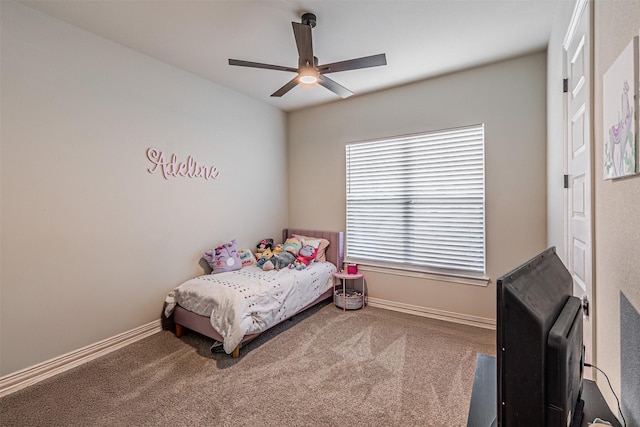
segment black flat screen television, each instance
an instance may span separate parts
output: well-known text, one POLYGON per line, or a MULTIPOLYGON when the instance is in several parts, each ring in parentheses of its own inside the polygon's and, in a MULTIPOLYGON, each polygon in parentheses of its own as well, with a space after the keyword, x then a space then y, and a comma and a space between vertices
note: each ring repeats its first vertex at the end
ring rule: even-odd
POLYGON ((582 402, 581 398, 583 371, 583 324, 580 300, 572 295, 573 286, 572 277, 552 247, 497 280, 497 425, 504 427, 519 426, 523 427, 530 426, 562 427, 579 426, 582 419, 582 402))

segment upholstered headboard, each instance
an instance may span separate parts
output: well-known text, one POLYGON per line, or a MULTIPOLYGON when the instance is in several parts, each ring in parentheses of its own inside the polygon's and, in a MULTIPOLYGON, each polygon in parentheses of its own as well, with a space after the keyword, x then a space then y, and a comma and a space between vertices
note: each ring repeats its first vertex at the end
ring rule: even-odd
POLYGON ((340 269, 343 269, 344 251, 344 232, 335 232, 288 228, 283 230, 283 242, 294 234, 327 239, 330 243, 326 250, 326 258, 340 269))

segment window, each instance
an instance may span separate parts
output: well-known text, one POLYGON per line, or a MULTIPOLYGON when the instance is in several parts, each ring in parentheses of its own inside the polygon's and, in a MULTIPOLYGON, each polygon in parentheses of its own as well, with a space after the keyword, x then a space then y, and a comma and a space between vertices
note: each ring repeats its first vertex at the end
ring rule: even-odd
POLYGON ((346 148, 347 215, 346 228, 347 258, 356 262, 413 270, 441 273, 484 275, 485 268, 484 124, 468 127, 348 144, 346 148))

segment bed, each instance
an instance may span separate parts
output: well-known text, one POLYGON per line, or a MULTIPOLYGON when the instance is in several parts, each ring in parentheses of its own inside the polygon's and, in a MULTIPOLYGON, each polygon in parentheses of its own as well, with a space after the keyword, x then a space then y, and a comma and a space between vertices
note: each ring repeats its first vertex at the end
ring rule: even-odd
POLYGON ((344 255, 343 249, 344 237, 343 232, 332 232, 289 228, 283 230, 282 243, 293 234, 329 240, 329 245, 325 251, 326 262, 314 262, 304 270, 289 269, 265 271, 254 265, 245 267, 230 274, 218 275, 205 275, 186 281, 174 290, 176 304, 172 311, 176 337, 181 337, 186 329, 192 330, 222 343, 225 352, 237 358, 242 345, 258 336, 262 332, 331 297, 333 293, 333 273, 342 266, 344 255), (196 290, 204 288, 215 289, 207 296, 199 296, 196 290), (269 303, 268 310, 260 304, 265 301, 269 303), (212 306, 226 308, 214 310, 212 306))

